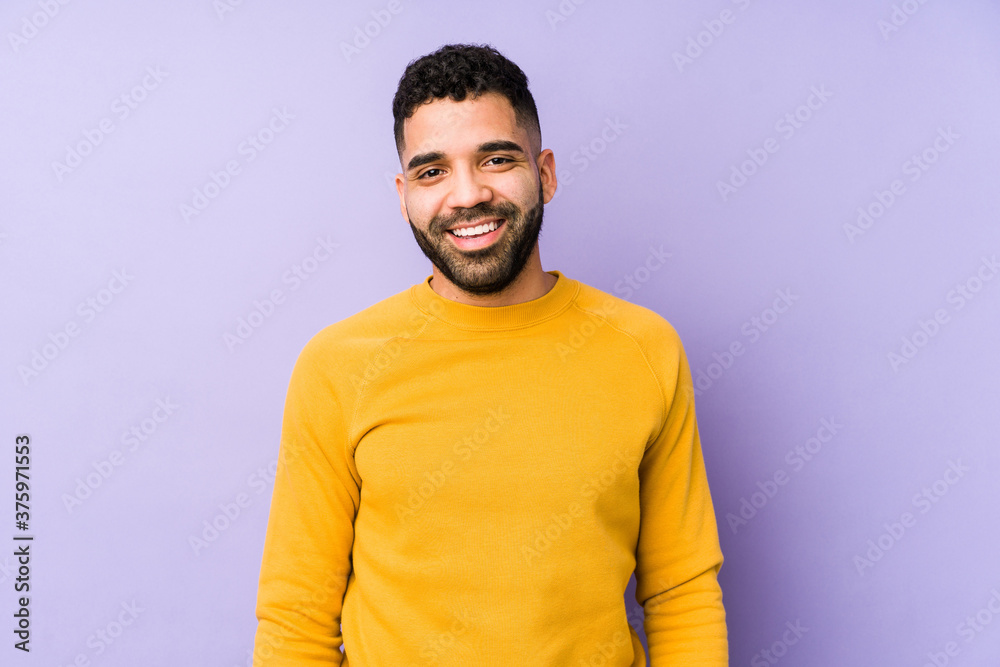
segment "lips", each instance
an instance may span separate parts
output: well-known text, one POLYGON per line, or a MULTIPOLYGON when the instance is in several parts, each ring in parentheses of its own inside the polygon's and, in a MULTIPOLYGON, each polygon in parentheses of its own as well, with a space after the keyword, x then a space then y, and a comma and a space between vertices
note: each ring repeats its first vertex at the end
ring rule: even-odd
MULTIPOLYGON (((496 229, 476 236, 456 236, 449 230, 445 233, 459 249, 466 250, 473 250, 486 247, 494 243, 503 233, 507 222, 503 219, 499 219, 499 223, 496 229)), ((465 224, 454 228, 459 229, 469 225, 465 224)), ((477 222, 477 224, 484 224, 491 221, 477 222)))
POLYGON ((503 218, 492 218, 490 219, 483 219, 473 222, 466 222, 460 223, 446 230, 448 232, 452 232, 461 229, 472 229, 478 226, 488 224, 492 222, 497 222, 499 227, 503 222, 503 218))

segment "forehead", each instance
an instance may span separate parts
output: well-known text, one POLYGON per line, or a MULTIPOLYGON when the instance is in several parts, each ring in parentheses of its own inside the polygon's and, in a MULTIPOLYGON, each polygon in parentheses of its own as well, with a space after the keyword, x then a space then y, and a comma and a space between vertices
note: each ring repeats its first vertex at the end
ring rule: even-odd
POLYGON ((484 141, 500 138, 519 139, 526 132, 517 125, 513 107, 502 94, 489 92, 474 99, 469 96, 459 103, 449 98, 437 99, 419 106, 411 117, 404 121, 404 155, 409 156, 430 151, 457 151, 465 147, 476 146, 484 141))

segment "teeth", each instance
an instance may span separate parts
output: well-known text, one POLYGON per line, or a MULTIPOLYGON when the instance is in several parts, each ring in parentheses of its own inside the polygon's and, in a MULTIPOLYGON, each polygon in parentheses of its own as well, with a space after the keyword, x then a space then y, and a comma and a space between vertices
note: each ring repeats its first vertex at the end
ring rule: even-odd
POLYGON ((486 232, 495 230, 498 226, 498 222, 492 220, 490 223, 479 225, 475 227, 463 228, 455 230, 450 230, 453 235, 463 237, 482 234, 486 232))

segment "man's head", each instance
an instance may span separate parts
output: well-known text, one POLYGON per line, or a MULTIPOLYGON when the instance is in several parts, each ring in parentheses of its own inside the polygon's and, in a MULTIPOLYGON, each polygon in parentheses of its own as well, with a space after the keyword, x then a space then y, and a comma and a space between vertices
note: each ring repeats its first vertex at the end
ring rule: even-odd
POLYGON ((435 99, 448 98, 458 102, 490 92, 504 96, 513 109, 518 125, 526 130, 534 142, 533 153, 541 150, 541 135, 537 109, 532 95, 528 88, 528 79, 521 69, 490 45, 444 45, 435 52, 410 62, 399 82, 393 101, 394 132, 397 151, 401 158, 405 147, 404 122, 420 106, 435 99))
POLYGON ((555 192, 554 158, 551 150, 542 151, 537 111, 522 70, 490 46, 449 45, 408 64, 393 100, 394 130, 402 171, 396 178, 402 215, 409 223, 419 246, 444 278, 468 294, 484 295, 499 293, 509 286, 527 265, 540 272, 541 266, 537 256, 537 240, 541 228, 543 206, 555 192), (454 236, 453 231, 471 224, 497 223, 498 229, 480 236, 454 236))

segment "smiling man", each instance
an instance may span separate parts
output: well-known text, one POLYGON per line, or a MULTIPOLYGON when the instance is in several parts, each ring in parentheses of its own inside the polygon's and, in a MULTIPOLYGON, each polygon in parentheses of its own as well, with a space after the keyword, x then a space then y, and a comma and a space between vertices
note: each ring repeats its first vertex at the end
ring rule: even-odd
POLYGON ((433 269, 430 277, 317 333, 299 354, 289 385, 258 594, 254 665, 505 665, 641 667, 648 655, 626 615, 625 589, 634 571, 652 665, 728 665, 727 628, 717 576, 723 561, 695 418, 690 372, 680 340, 664 317, 541 266, 538 242, 544 206, 556 192, 555 157, 542 143, 536 108, 523 71, 490 46, 450 45, 408 64, 392 103, 401 172, 396 178, 402 214, 433 269))

